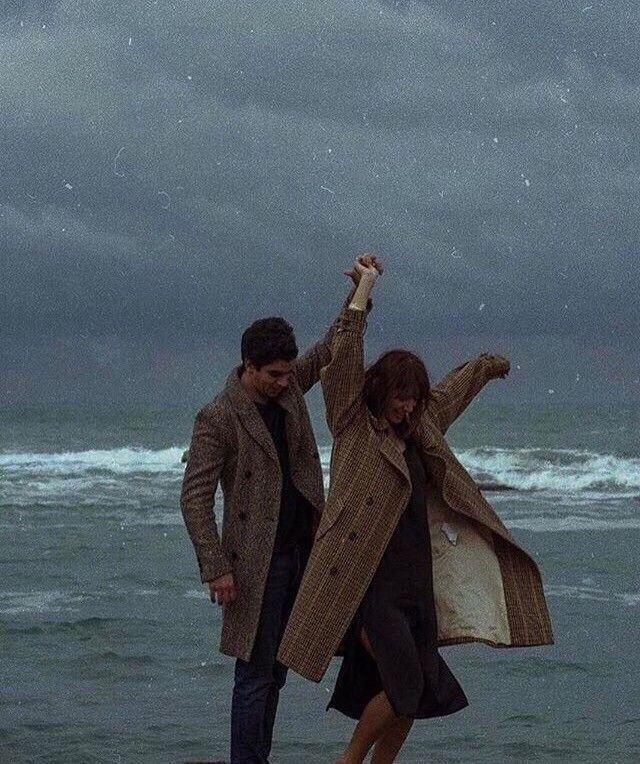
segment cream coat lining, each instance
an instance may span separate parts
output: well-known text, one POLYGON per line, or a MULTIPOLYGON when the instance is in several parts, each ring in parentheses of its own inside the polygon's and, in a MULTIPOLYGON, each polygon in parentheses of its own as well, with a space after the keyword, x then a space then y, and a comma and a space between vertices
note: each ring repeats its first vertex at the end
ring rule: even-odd
POLYGON ((427 500, 433 562, 434 595, 438 622, 439 640, 448 640, 469 637, 507 646, 511 641, 503 583, 499 562, 495 554, 491 531, 480 524, 455 512, 447 506, 432 485, 428 483, 427 500))

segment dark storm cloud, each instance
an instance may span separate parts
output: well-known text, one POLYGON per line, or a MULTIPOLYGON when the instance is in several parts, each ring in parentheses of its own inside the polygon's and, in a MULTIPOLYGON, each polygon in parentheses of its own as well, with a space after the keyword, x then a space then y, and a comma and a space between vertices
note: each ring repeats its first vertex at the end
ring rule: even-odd
POLYGON ((233 2, 147 0, 137 4, 74 2, 10 4, 1 20, 0 243, 4 268, 0 313, 12 351, 58 342, 92 358, 141 357, 160 345, 202 354, 208 342, 228 348, 228 338, 258 314, 281 312, 295 321, 303 336, 313 336, 317 316, 327 321, 340 297, 340 272, 358 247, 375 246, 391 265, 381 293, 385 327, 409 321, 416 336, 466 335, 632 335, 637 331, 639 154, 638 11, 628 3, 476 3, 280 2, 250 6, 233 2))

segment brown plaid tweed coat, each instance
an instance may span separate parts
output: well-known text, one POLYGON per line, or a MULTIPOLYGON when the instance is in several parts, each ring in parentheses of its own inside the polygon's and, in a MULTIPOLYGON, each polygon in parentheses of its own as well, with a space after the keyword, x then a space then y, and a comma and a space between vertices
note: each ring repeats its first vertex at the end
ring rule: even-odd
MULTIPOLYGON (((409 498, 411 485, 404 458, 378 420, 371 416, 361 395, 364 378, 362 337, 365 315, 350 309, 344 313, 334 337, 331 363, 320 372, 328 420, 334 439, 331 466, 331 486, 310 559, 279 652, 279 660, 307 678, 319 682, 338 647, 364 595, 409 498)), ((549 644, 554 640, 537 565, 513 538, 447 445, 443 434, 492 376, 492 357, 482 356, 453 370, 432 389, 431 399, 416 434, 425 467, 434 478, 428 513, 434 571, 434 588, 440 645, 479 641, 495 646, 519 646, 549 644)))
MULTIPOLYGON (((196 553, 202 582, 211 581, 229 572, 233 573, 238 595, 235 602, 224 607, 220 649, 223 653, 249 661, 255 639, 267 575, 272 556, 280 508, 281 472, 278 456, 270 434, 257 408, 245 391, 235 369, 229 376, 224 391, 198 412, 195 420, 181 495, 181 508, 185 523, 196 553), (222 488, 224 507, 222 533, 220 538, 214 512, 214 498, 219 482, 222 488)), ((334 324, 323 339, 296 361, 293 381, 277 402, 287 411, 286 426, 292 481, 320 515, 324 507, 324 491, 319 454, 303 395, 319 380, 320 371, 330 360, 334 324)))

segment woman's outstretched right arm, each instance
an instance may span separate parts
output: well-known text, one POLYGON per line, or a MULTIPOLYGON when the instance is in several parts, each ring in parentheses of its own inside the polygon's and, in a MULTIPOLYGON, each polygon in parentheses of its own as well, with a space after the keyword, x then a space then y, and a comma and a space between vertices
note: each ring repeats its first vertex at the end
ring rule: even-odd
POLYGON ((321 370, 321 382, 326 409, 327 422, 334 438, 358 412, 363 412, 365 404, 362 398, 362 392, 364 381, 364 364, 363 335, 366 318, 367 303, 378 275, 374 255, 362 255, 355 261, 354 268, 359 277, 359 282, 350 303, 340 317, 333 337, 331 362, 321 370))

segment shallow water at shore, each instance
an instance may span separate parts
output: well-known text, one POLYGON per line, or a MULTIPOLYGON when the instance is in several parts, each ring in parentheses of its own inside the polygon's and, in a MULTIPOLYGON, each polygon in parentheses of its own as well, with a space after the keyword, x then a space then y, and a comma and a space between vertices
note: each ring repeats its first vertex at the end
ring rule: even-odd
MULTIPOLYGON (((136 439, 115 421, 111 433, 87 422, 82 443, 70 436, 72 425, 31 423, 31 434, 23 421, 21 442, 0 442, 0 469, 3 477, 0 510, 0 647, 0 761, 87 764, 93 762, 176 762, 226 756, 233 661, 217 653, 221 613, 205 597, 177 504, 182 468, 176 459, 185 443, 168 435, 175 420, 136 419, 136 439)), ((556 636, 555 646, 525 650, 495 650, 479 645, 448 648, 442 652, 470 698, 470 707, 451 717, 417 723, 398 761, 409 762, 629 762, 640 761, 640 647, 637 639, 640 605, 637 549, 640 543, 640 506, 635 497, 632 443, 607 437, 580 444, 573 429, 560 448, 558 433, 513 442, 478 411, 451 439, 461 458, 474 473, 502 480, 518 461, 523 477, 523 453, 532 448, 546 449, 528 460, 529 473, 547 474, 555 484, 486 495, 542 569, 556 636), (602 468, 601 484, 576 487, 575 476, 589 458, 564 452, 582 450, 633 468, 616 476, 602 468)), ((281 702, 273 761, 288 764, 331 762, 353 726, 350 720, 324 710, 337 668, 336 660, 324 680, 315 686, 291 674, 281 702)), ((621 414, 619 428, 629 425, 621 414)))

